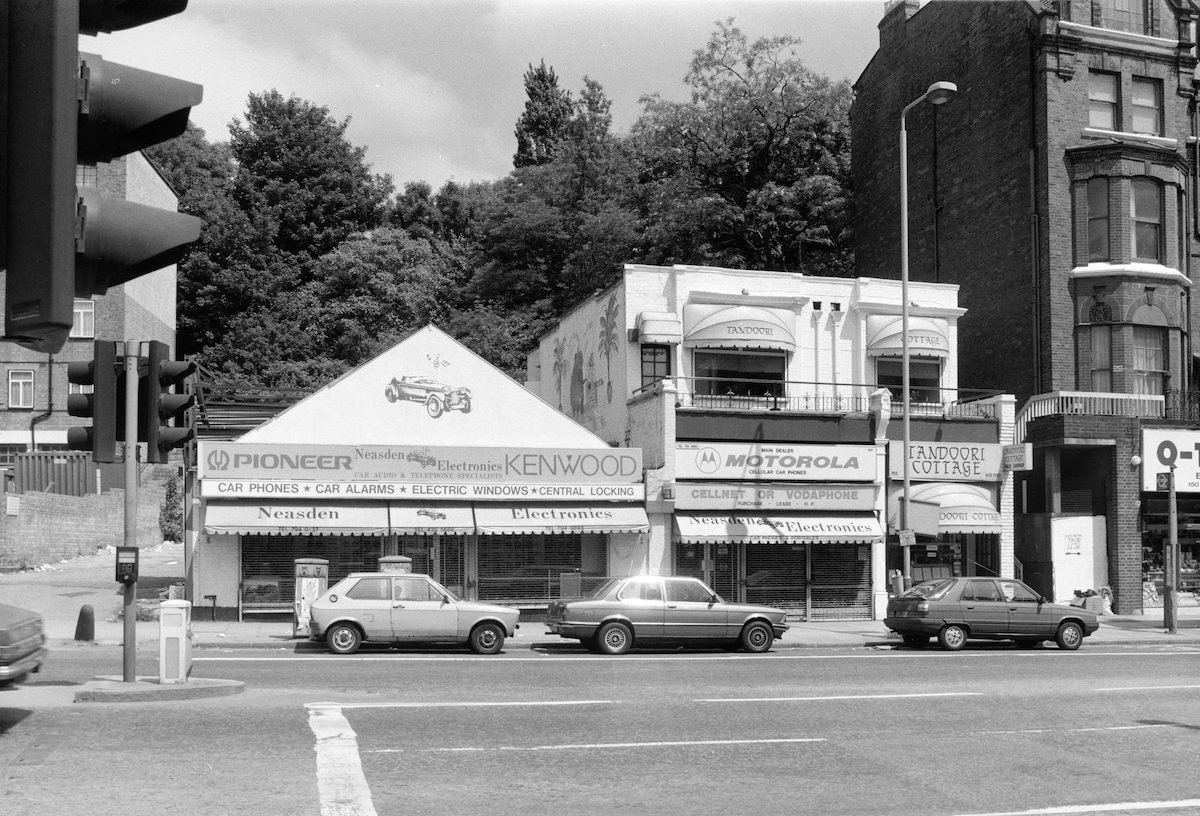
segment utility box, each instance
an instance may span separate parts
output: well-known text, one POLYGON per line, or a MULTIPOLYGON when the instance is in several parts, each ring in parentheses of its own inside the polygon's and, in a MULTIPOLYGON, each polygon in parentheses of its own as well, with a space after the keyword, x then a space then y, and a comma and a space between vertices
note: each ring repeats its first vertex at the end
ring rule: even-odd
POLYGON ((303 558, 294 560, 294 600, 293 637, 308 637, 312 603, 328 588, 329 569, 327 560, 316 558, 303 558))
POLYGON ((191 602, 184 600, 166 600, 159 605, 159 684, 177 684, 186 683, 191 670, 191 634, 190 630, 191 602))
POLYGON ((381 572, 396 573, 412 573, 412 558, 407 556, 395 555, 393 556, 384 556, 379 559, 379 568, 381 572))

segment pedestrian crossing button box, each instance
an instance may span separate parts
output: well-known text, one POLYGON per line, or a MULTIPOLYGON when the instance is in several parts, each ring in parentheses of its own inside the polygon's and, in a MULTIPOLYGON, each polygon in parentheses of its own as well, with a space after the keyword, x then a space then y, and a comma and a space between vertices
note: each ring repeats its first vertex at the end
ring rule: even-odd
POLYGON ((118 583, 133 584, 138 581, 139 551, 137 547, 116 547, 116 570, 115 579, 118 583))

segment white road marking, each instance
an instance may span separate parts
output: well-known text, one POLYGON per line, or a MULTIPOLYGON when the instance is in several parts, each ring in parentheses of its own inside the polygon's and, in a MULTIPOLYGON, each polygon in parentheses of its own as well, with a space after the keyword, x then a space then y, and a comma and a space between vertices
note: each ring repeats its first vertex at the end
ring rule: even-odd
POLYGON ((316 706, 361 709, 376 708, 454 708, 485 707, 517 707, 602 705, 615 704, 614 700, 567 700, 565 701, 474 701, 452 702, 398 702, 376 703, 309 703, 309 707, 316 706))
POLYGON ((316 738, 315 751, 317 755, 317 777, 321 816, 377 816, 369 788, 362 770, 355 733, 343 715, 338 704, 317 703, 308 705, 310 727, 316 738))
POLYGON ((487 752, 498 751, 527 752, 574 750, 594 750, 681 747, 744 745, 810 743, 827 742, 825 738, 769 738, 767 739, 665 741, 610 743, 560 744, 532 746, 490 746, 426 749, 431 752, 448 753, 487 752))
POLYGON ((751 703, 774 702, 811 701, 862 700, 951 697, 970 697, 985 696, 979 692, 945 692, 943 693, 893 693, 850 695, 839 695, 783 697, 743 698, 706 698, 696 699, 692 702, 711 703, 751 703))
POLYGON ((1200 807, 1200 799, 1191 799, 1154 802, 1131 802, 1060 806, 1045 808, 981 813, 977 812, 960 814, 956 816, 1055 816, 1061 814, 1088 814, 1112 812, 1124 812, 1148 810, 1163 810, 1192 809, 1200 807))
POLYGON ((1004 735, 1027 734, 1064 733, 1123 731, 1176 727, 1174 724, 1168 723, 1139 725, 1093 727, 1026 729, 987 731, 973 732, 978 735, 1004 735))
POLYGON ((1169 690, 1192 689, 1200 689, 1200 684, 1193 684, 1191 685, 1174 685, 1152 686, 1116 687, 1106 687, 1095 690, 1100 692, 1115 691, 1121 692, 1128 691, 1150 691, 1169 690))

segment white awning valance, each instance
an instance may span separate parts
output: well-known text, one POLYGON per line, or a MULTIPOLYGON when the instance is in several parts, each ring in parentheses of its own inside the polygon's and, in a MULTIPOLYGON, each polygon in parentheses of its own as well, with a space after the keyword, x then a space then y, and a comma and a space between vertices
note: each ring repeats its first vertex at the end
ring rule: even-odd
POLYGON ((644 508, 640 505, 622 504, 585 504, 563 503, 521 504, 508 503, 488 504, 478 503, 474 511, 477 531, 481 534, 647 532, 649 524, 644 508))
POLYGON ((388 506, 382 502, 290 502, 216 501, 206 502, 204 517, 204 532, 209 534, 320 535, 386 535, 389 530, 388 506))
POLYGON ((674 313, 668 312, 640 312, 637 319, 638 343, 651 344, 676 345, 682 341, 682 326, 680 318, 674 313))
POLYGON ((884 533, 874 513, 820 514, 780 513, 687 513, 677 512, 674 516, 676 540, 681 543, 739 542, 750 543, 801 543, 811 541, 839 543, 858 543, 869 542, 882 538, 884 533))

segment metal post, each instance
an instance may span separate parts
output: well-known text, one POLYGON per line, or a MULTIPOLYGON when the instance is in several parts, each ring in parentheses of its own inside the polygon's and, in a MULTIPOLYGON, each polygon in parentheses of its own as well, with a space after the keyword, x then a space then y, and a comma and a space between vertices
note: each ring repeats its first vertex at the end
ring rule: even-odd
POLYGON ((1171 464, 1167 475, 1168 483, 1168 541, 1164 549, 1164 593, 1163 597, 1164 627, 1168 633, 1176 634, 1178 613, 1177 594, 1179 567, 1179 549, 1176 498, 1175 477, 1175 465, 1171 464))
MULTIPOLYGON (((124 547, 137 547, 137 504, 138 384, 138 341, 126 340, 124 356, 125 386, 125 408, 124 423, 125 431, 124 454, 125 497, 124 510, 124 547)), ((124 584, 123 631, 123 682, 136 682, 136 581, 124 584)))
POLYGON ((900 117, 899 139, 900 183, 900 214, 902 357, 903 492, 900 509, 899 529, 902 554, 902 575, 905 590, 912 586, 911 565, 911 544, 914 539, 910 527, 911 479, 910 453, 911 433, 910 423, 911 399, 909 329, 910 320, 909 275, 909 228, 906 115, 913 107, 927 100, 935 106, 943 104, 958 90, 954 83, 940 81, 930 85, 926 92, 903 108, 900 117))

